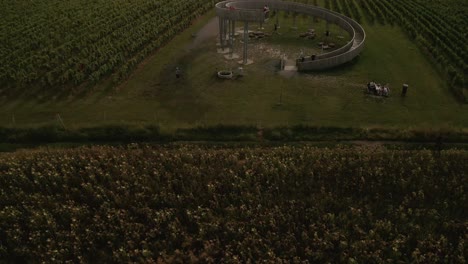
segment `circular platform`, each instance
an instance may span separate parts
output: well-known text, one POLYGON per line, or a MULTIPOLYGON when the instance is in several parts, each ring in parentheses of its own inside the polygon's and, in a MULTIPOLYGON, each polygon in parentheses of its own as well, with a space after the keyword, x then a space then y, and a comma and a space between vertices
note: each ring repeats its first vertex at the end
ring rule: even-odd
MULTIPOLYGON (((216 12, 220 20, 225 20, 239 22, 245 22, 246 27, 248 27, 248 22, 264 23, 265 19, 265 15, 263 11, 264 6, 267 5, 270 10, 292 12, 323 19, 328 22, 333 23, 339 26, 349 33, 353 37, 344 46, 332 51, 317 55, 296 59, 296 68, 300 71, 322 70, 332 68, 350 61, 357 57, 363 49, 366 37, 366 34, 361 25, 352 19, 339 13, 323 8, 306 4, 276 0, 253 1, 239 0, 229 0, 216 3, 216 12)), ((225 34, 221 29, 219 34, 225 34)))

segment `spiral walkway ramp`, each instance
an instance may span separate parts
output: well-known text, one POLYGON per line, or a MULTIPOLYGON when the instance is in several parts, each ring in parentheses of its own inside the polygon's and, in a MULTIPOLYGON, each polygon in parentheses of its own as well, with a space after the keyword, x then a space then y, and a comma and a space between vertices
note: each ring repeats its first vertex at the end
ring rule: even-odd
POLYGON ((316 17, 337 25, 349 33, 352 38, 345 45, 333 51, 316 55, 314 58, 308 57, 304 59, 296 59, 296 64, 298 71, 325 70, 348 62, 352 60, 360 54, 364 47, 366 36, 365 32, 361 25, 352 19, 339 13, 320 7, 305 4, 278 0, 265 0, 261 1, 255 0, 228 0, 217 3, 215 7, 217 15, 219 19, 219 31, 220 42, 222 46, 232 45, 232 40, 234 36, 235 26, 237 22, 244 22, 244 31, 243 64, 247 62, 248 48, 248 29, 249 23, 262 23, 265 21, 264 6, 267 5, 271 11, 286 11, 316 17))

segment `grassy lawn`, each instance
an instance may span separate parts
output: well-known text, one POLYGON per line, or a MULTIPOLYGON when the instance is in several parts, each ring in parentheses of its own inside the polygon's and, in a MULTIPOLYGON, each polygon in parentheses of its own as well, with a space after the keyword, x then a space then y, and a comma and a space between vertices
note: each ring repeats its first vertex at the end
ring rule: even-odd
MULTIPOLYGON (((154 123, 166 128, 187 127, 199 125, 230 124, 250 124, 266 126, 302 124, 322 126, 385 127, 425 127, 429 128, 468 127, 468 105, 459 105, 443 81, 426 58, 398 27, 364 24, 367 35, 366 47, 360 57, 352 63, 333 70, 319 73, 295 74, 286 77, 277 71, 279 62, 277 53, 285 53, 293 59, 303 49, 306 54, 320 52, 316 44, 319 38, 302 47, 305 41, 296 36, 311 26, 310 19, 298 17, 298 31, 291 30, 292 18, 281 18, 280 36, 273 36, 268 39, 251 41, 249 57, 256 63, 244 67, 245 77, 237 80, 220 80, 215 77, 216 69, 237 68, 237 63, 225 60, 222 55, 216 52, 216 37, 211 38, 195 48, 189 49, 188 45, 193 41, 191 34, 199 31, 215 14, 211 12, 141 64, 129 79, 117 87, 113 87, 109 81, 104 81, 85 95, 53 98, 38 96, 34 98, 4 98, 0 100, 0 126, 28 126, 57 123, 57 113, 68 127, 93 126, 105 123, 154 123), (362 91, 369 80, 389 84, 392 89, 391 97, 384 99, 367 96, 362 91), (411 86, 406 99, 399 96, 403 82, 411 86), (178 66, 182 68, 184 78, 176 80, 174 68, 178 66)), ((324 22, 315 24, 318 33, 323 32, 324 22)), ((272 19, 264 28, 271 31, 274 23, 272 19)), ((241 55, 240 44, 236 44, 235 52, 241 55)), ((332 34, 343 34, 337 29, 332 29, 332 34)))

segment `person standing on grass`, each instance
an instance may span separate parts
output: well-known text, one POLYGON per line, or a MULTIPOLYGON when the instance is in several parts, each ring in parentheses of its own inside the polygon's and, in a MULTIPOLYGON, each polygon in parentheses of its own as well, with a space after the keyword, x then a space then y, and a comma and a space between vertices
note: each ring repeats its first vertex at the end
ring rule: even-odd
POLYGON ((181 76, 181 72, 179 68, 180 67, 176 67, 176 73, 175 71, 176 77, 176 78, 180 78, 181 76))
POLYGON ((268 5, 265 5, 263 9, 264 15, 264 19, 268 19, 269 17, 269 9, 268 5))

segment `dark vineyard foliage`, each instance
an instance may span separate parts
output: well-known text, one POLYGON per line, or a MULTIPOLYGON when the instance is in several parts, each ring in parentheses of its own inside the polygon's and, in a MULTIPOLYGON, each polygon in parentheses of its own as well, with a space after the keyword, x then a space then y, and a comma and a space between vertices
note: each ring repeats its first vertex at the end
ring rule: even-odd
MULTIPOLYGON (((134 1, 122 0, 98 0, 94 1, 74 0, 57 1, 59 0, 20 1, 1 0, 0 17, 0 89, 9 90, 20 87, 38 86, 48 88, 68 87, 79 85, 85 82, 94 83, 105 77, 110 76, 117 82, 128 76, 143 59, 163 45, 190 25, 193 19, 213 8, 217 1, 209 0, 192 0, 188 1, 176 0, 138 0, 134 1)), ((304 3, 323 6, 344 14, 360 21, 364 18, 371 23, 398 25, 404 28, 420 47, 433 61, 444 75, 455 93, 462 99, 468 92, 463 90, 467 88, 468 80, 468 6, 465 0, 325 0, 319 2, 315 0, 295 0, 304 3)))
POLYGON ((151 0, 138 0, 134 1, 122 0, 98 0, 94 1, 74 0, 56 0, 20 1, 2 0, 0 11, 0 87, 22 87, 26 86, 56 87, 81 84, 86 81, 93 83, 111 74, 116 81, 127 76, 139 62, 189 26, 194 19, 212 8, 212 1, 200 0, 181 1, 151 0))
POLYGON ((467 255, 467 196, 468 152, 463 150, 390 150, 378 147, 357 147, 319 148, 309 146, 259 147, 171 145, 163 146, 130 145, 125 147, 85 147, 68 150, 43 149, 0 154, 0 261, 20 263, 41 262, 124 263, 128 262, 163 263, 246 263, 262 260, 267 262, 318 263, 465 263, 467 255))
MULTIPOLYGON (((418 45, 421 50, 430 58, 447 79, 450 86, 459 99, 466 100, 468 84, 468 4, 463 0, 350 0, 324 0, 326 5, 333 10, 354 18, 358 21, 362 20, 358 8, 369 23, 400 25, 418 45)), ((299 2, 312 2, 309 0, 303 0, 299 2)))

